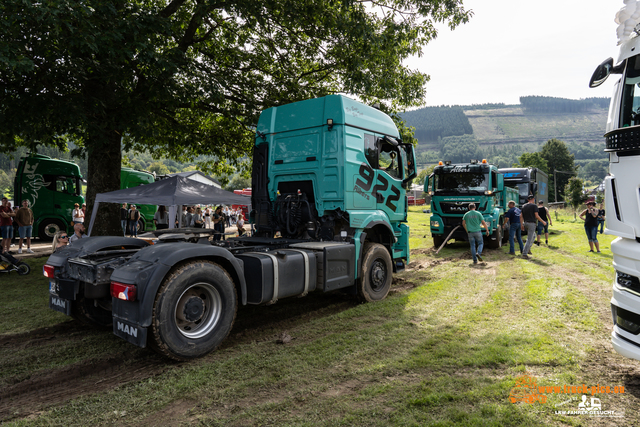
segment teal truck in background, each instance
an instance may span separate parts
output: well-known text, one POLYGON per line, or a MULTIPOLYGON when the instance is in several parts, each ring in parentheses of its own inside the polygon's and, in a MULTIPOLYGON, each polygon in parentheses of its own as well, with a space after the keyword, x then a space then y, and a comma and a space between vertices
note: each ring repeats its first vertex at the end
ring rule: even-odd
MULTIPOLYGON (((29 200, 34 217, 33 237, 38 237, 43 240, 51 240, 56 233, 61 230, 67 230, 72 220, 72 212, 77 202, 81 207, 85 200, 82 194, 82 185, 84 181, 79 166, 72 162, 52 158, 48 156, 36 154, 31 154, 20 159, 14 181, 14 194, 15 204, 19 205, 23 199, 29 200)), ((123 167, 121 171, 121 188, 128 188, 154 182, 155 178, 151 173, 123 167)), ((142 205, 138 207, 141 213, 139 227, 141 231, 155 229, 153 218, 157 208, 153 205, 142 205)))
POLYGON ((490 228, 490 236, 485 236, 486 243, 490 249, 499 249, 508 237, 508 233, 504 233, 504 216, 509 199, 518 202, 518 193, 516 189, 505 186, 503 175, 499 172, 497 167, 484 160, 461 164, 451 164, 451 162, 441 162, 435 168, 425 186, 425 192, 431 196, 431 212, 430 227, 435 247, 440 247, 447 240, 451 239, 468 241, 467 234, 462 226, 462 218, 469 209, 469 204, 473 202, 490 228))
POLYGON ((171 359, 186 360, 202 356, 216 349, 231 331, 239 304, 270 305, 285 297, 304 297, 310 292, 340 291, 358 296, 365 301, 383 300, 389 292, 393 273, 402 269, 410 262, 406 188, 416 175, 413 146, 402 142, 393 120, 381 111, 340 95, 333 95, 271 108, 263 111, 257 124, 253 157, 251 211, 252 235, 222 240, 212 240, 213 229, 156 230, 157 241, 152 245, 143 240, 111 236, 88 237, 52 254, 43 269, 50 282, 50 308, 78 318, 112 327, 115 335, 140 347, 150 347, 171 359))

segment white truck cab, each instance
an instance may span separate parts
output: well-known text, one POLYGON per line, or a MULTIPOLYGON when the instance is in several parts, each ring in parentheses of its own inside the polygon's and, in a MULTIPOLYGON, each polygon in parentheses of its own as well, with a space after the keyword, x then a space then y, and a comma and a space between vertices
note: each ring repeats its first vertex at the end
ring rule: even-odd
POLYGON ((611 301, 612 314, 614 325, 612 336, 613 347, 620 354, 640 361, 640 175, 638 171, 640 162, 640 2, 626 0, 624 8, 620 10, 616 16, 620 49, 617 61, 610 58, 599 65, 591 78, 590 87, 597 87, 605 81, 610 74, 621 75, 614 87, 614 92, 611 100, 605 134, 606 144, 605 150, 610 155, 610 175, 605 180, 605 201, 607 216, 605 233, 618 236, 612 243, 613 263, 616 272, 613 284, 613 295, 611 301))

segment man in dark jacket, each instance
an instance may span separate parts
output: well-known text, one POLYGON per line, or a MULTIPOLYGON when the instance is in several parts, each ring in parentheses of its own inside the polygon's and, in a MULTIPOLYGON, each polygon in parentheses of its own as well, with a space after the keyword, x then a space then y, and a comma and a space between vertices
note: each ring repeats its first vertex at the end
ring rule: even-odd
POLYGON ((522 218, 524 222, 522 223, 521 230, 523 231, 527 230, 527 239, 522 256, 524 258, 529 258, 530 250, 536 238, 536 234, 537 222, 539 221, 544 225, 548 224, 538 215, 538 207, 535 203, 535 199, 533 195, 528 195, 527 204, 524 205, 522 209, 522 218))

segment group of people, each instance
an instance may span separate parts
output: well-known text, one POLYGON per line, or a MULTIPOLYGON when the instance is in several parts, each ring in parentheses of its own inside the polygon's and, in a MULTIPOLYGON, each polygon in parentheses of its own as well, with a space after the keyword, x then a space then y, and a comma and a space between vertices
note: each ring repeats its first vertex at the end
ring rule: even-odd
MULTIPOLYGON (((545 237, 545 244, 548 245, 549 225, 553 225, 550 213, 543 200, 539 200, 536 206, 534 195, 529 195, 526 204, 520 209, 513 200, 508 202, 509 209, 505 214, 505 220, 504 229, 509 231, 509 255, 515 256, 515 242, 518 242, 520 253, 523 258, 528 259, 532 255, 531 248, 533 244, 540 245, 542 233, 545 237), (522 234, 526 229, 528 237, 525 244, 522 239, 522 234)), ((486 229, 487 236, 489 233, 489 227, 480 213, 476 211, 475 203, 470 203, 468 212, 463 217, 463 226, 467 232, 474 264, 483 260, 481 256, 483 247, 482 228, 486 229)), ((584 225, 590 247, 590 252, 600 252, 599 243, 597 239, 598 227, 602 235, 605 218, 605 211, 601 203, 600 209, 595 209, 595 201, 587 201, 587 208, 580 214, 580 218, 585 221, 584 225)))
POLYGON ((77 240, 87 237, 85 233, 85 227, 83 223, 75 223, 73 227, 74 233, 70 235, 67 231, 60 231, 55 234, 53 240, 52 244, 52 248, 53 252, 62 247, 66 246, 71 243, 77 240))
MULTIPOLYGON (((525 259, 531 255, 531 247, 535 243, 540 246, 540 236, 545 233, 545 242, 548 246, 548 227, 552 223, 548 208, 544 206, 544 201, 540 200, 536 206, 534 196, 530 195, 522 209, 518 208, 513 200, 508 202, 509 209, 505 215, 504 229, 509 231, 509 255, 515 255, 515 240, 517 239, 521 255, 525 259), (526 230, 528 235, 526 244, 524 244, 521 235, 526 230), (537 242, 535 239, 537 233, 537 242)), ((477 264, 478 260, 482 262, 483 238, 481 230, 486 229, 487 237, 490 232, 488 224, 484 221, 484 217, 476 209, 476 204, 470 203, 468 212, 463 217, 463 226, 467 232, 474 264, 477 264)))
POLYGON ((181 228, 187 227, 202 228, 212 228, 217 232, 213 237, 215 241, 224 239, 226 228, 232 225, 236 225, 238 235, 241 236, 245 234, 244 223, 244 216, 241 211, 227 208, 229 207, 218 206, 214 209, 208 206, 203 209, 199 206, 184 206, 178 220, 176 218, 176 227, 181 228))
POLYGON ((34 216, 30 206, 29 200, 23 200, 21 207, 12 209, 10 203, 6 197, 3 197, 0 207, 0 232, 2 239, 2 253, 11 253, 9 248, 13 245, 11 242, 15 234, 16 227, 19 236, 18 253, 22 255, 23 249, 23 242, 26 242, 26 253, 34 253, 31 247, 31 239, 33 230, 34 216))

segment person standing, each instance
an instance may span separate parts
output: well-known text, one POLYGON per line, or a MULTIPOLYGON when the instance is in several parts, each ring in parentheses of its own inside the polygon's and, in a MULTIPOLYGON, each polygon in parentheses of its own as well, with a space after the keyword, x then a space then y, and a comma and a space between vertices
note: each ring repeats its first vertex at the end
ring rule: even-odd
POLYGON ((138 220, 140 219, 140 212, 136 210, 136 205, 132 204, 128 213, 128 223, 129 233, 130 237, 137 237, 138 220))
POLYGON ((510 246, 509 255, 515 255, 515 240, 516 236, 519 245, 520 253, 523 254, 524 246, 521 235, 521 228, 522 224, 521 211, 516 205, 514 200, 508 202, 509 209, 505 215, 507 222, 506 224, 509 228, 509 244, 510 246))
POLYGON ((192 221, 191 226, 195 228, 203 228, 204 224, 204 219, 202 215, 202 211, 200 207, 197 207, 195 212, 192 217, 192 221))
POLYGON ((600 231, 600 234, 602 234, 605 221, 605 210, 603 205, 601 202, 598 212, 597 220, 599 227, 600 231))
POLYGON ((483 215, 476 211, 476 207, 475 203, 469 203, 469 210, 463 217, 462 223, 465 230, 468 234, 471 252, 473 260, 473 264, 477 264, 478 260, 483 261, 481 256, 483 247, 483 237, 481 231, 482 227, 486 229, 487 236, 489 236, 490 231, 488 226, 484 220, 483 215))
POLYGON ((224 216, 222 212, 222 207, 218 206, 215 211, 212 221, 214 224, 214 230, 218 232, 213 235, 213 240, 216 241, 222 240, 222 238, 225 232, 225 227, 224 216))
POLYGON ((587 208, 580 214, 580 218, 585 221, 584 225, 586 234, 587 234, 590 250, 589 252, 594 252, 594 245, 597 252, 600 253, 599 244, 597 237, 598 225, 597 221, 598 211, 595 207, 595 202, 591 201, 587 201, 587 208))
POLYGON ((522 217, 523 221, 521 228, 522 231, 527 230, 527 240, 522 254, 522 258, 529 259, 530 250, 536 237, 537 220, 546 225, 545 221, 541 219, 538 213, 538 208, 535 203, 535 199, 533 195, 528 195, 527 202, 522 209, 522 217))
POLYGON ((553 225, 552 223, 550 214, 547 207, 544 206, 544 201, 539 199, 538 204, 538 213, 540 218, 547 224, 543 225, 542 221, 537 222, 537 239, 536 243, 539 247, 542 232, 544 231, 545 237, 545 244, 548 245, 548 231, 549 225, 553 225))
POLYGON ((75 203, 73 212, 72 216, 74 225, 78 223, 84 223, 84 213, 80 207, 79 203, 75 203))
POLYGON ((85 230, 84 224, 82 223, 78 223, 74 225, 74 233, 68 240, 69 244, 75 241, 86 237, 87 236, 83 234, 85 230))
POLYGON ((204 213, 205 224, 205 228, 211 228, 211 211, 209 206, 207 206, 204 213))
POLYGON ((31 249, 30 244, 31 246, 32 226, 33 228, 34 218, 33 213, 29 206, 29 200, 22 200, 22 207, 18 210, 16 214, 15 219, 18 225, 19 238, 18 253, 21 254, 22 250, 23 240, 26 239, 27 253, 34 253, 31 249))
POLYGON ((126 236, 127 223, 128 211, 127 207, 127 203, 124 203, 121 208, 120 211, 120 215, 121 225, 123 232, 123 236, 126 236))
POLYGON ((154 222, 157 230, 169 229, 169 219, 168 214, 164 205, 160 205, 157 212, 154 215, 154 222))
POLYGON ((8 253, 10 248, 12 231, 12 217, 15 217, 15 214, 12 210, 9 203, 7 198, 3 196, 2 201, 0 208, 0 231, 2 238, 2 253, 8 253))

